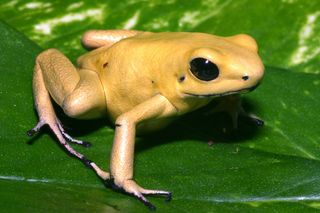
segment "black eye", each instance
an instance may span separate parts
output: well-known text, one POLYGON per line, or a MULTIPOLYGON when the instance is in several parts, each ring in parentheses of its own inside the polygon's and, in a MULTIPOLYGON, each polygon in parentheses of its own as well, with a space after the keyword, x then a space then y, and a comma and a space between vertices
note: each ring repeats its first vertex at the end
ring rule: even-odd
POLYGON ((209 81, 213 80, 217 78, 219 74, 219 70, 217 66, 218 65, 216 65, 210 61, 204 58, 194 58, 190 63, 190 69, 194 76, 195 76, 199 79, 205 81, 209 81))

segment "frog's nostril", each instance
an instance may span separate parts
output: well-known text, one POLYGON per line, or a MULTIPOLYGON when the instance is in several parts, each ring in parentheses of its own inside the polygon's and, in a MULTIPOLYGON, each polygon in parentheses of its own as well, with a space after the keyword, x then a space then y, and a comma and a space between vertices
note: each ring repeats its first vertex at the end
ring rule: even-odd
POLYGON ((242 79, 245 81, 249 79, 249 76, 245 75, 246 76, 242 76, 242 79))

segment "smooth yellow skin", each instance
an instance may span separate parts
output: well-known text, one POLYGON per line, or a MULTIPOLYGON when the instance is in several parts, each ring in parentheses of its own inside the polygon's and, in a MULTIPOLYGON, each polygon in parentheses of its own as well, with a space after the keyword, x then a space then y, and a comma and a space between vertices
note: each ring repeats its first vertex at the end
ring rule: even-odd
MULTIPOLYGON (((233 117, 235 125, 238 112, 242 112, 238 94, 244 92, 257 85, 263 76, 264 68, 258 53, 257 45, 254 39, 247 35, 238 35, 230 37, 222 37, 201 33, 173 33, 169 32, 159 33, 119 30, 98 31, 90 31, 84 34, 82 42, 86 47, 95 49, 78 58, 78 68, 74 67, 66 57, 56 50, 50 49, 40 54, 37 58, 34 76, 34 90, 35 102, 39 115, 40 120, 35 130, 45 123, 50 126, 62 144, 66 144, 63 137, 64 131, 56 117, 51 104, 50 96, 61 106, 66 114, 72 117, 86 119, 108 116, 115 122, 116 128, 111 158, 110 173, 102 171, 93 161, 91 165, 100 177, 106 180, 113 178, 115 185, 134 195, 145 202, 149 202, 144 198, 143 194, 164 194, 168 192, 144 189, 133 181, 133 169, 134 145, 136 129, 147 131, 161 128, 170 122, 171 118, 197 109, 206 105, 216 97, 226 96, 221 102, 220 106, 212 110, 227 110, 233 117), (189 63, 192 59, 200 57, 208 59, 216 64, 220 70, 218 78, 211 81, 201 81, 191 73, 189 63), (248 75, 249 79, 244 81, 243 77, 248 75), (181 77, 185 78, 181 81, 181 77)), ((74 151, 74 155, 81 159, 82 155, 74 151)), ((71 152, 71 148, 65 147, 71 152)))

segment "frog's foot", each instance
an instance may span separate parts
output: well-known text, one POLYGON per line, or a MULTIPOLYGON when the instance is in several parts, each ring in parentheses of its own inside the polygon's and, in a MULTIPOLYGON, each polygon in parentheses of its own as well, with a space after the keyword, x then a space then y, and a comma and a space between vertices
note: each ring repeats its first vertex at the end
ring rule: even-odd
POLYGON ((76 157, 83 162, 85 166, 95 171, 96 174, 103 179, 107 179, 111 176, 106 172, 101 169, 92 161, 88 159, 82 154, 73 149, 67 142, 66 139, 71 142, 82 145, 86 147, 90 147, 90 143, 87 142, 74 139, 69 135, 66 133, 61 124, 59 120, 52 118, 54 119, 40 119, 40 120, 33 129, 27 131, 27 135, 31 137, 35 134, 40 131, 41 127, 45 126, 43 125, 48 125, 58 139, 60 143, 66 150, 69 154, 76 157), (48 122, 44 121, 48 120, 48 122))
POLYGON ((27 131, 27 135, 31 137, 35 134, 40 131, 41 127, 45 125, 48 125, 58 139, 61 145, 66 149, 69 154, 75 156, 85 164, 85 166, 95 171, 96 174, 101 178, 105 180, 110 178, 110 177, 109 173, 104 171, 97 166, 94 162, 88 159, 82 154, 73 149, 66 141, 65 139, 69 140, 71 142, 75 143, 88 147, 91 145, 87 142, 74 139, 69 135, 66 133, 61 124, 59 120, 55 119, 55 122, 45 122, 44 120, 40 120, 33 129, 27 131))
POLYGON ((63 132, 65 132, 63 129, 61 124, 59 120, 53 116, 44 116, 44 118, 43 119, 40 115, 40 119, 39 121, 36 125, 35 127, 28 131, 27 130, 27 135, 31 137, 35 134, 39 132, 41 128, 45 125, 48 125, 51 130, 58 139, 60 143, 68 152, 70 154, 80 159, 85 165, 90 166, 90 162, 80 153, 74 150, 67 142, 63 132))
MULTIPOLYGON (((72 143, 74 143, 82 146, 88 148, 92 146, 90 142, 79 140, 72 137, 68 134, 67 134, 62 125, 58 120, 57 125, 63 137, 68 141, 72 143)), ((27 135, 31 137, 40 131, 41 127, 45 125, 47 123, 40 121, 39 121, 35 127, 28 131, 27 130, 27 135)))
POLYGON ((120 183, 116 184, 113 178, 109 179, 106 179, 106 184, 113 188, 115 190, 123 192, 127 194, 133 195, 135 197, 151 210, 156 210, 156 207, 144 196, 146 195, 159 196, 163 196, 165 197, 165 201, 170 201, 172 196, 172 193, 167 191, 157 190, 153 190, 145 189, 141 187, 133 180, 126 180, 120 183))

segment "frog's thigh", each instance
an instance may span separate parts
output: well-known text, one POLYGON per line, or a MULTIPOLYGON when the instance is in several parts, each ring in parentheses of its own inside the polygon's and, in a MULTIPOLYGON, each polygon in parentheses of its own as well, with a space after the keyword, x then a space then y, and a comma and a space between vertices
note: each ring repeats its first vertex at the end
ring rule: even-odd
POLYGON ((71 117, 82 118, 93 118, 98 117, 102 114, 103 108, 105 105, 105 100, 103 90, 99 79, 97 75, 94 71, 86 70, 77 70, 69 60, 61 53, 57 50, 53 49, 49 49, 38 56, 37 61, 40 67, 42 73, 45 86, 56 103, 61 106, 66 114, 71 117))
MULTIPOLYGON (((37 86, 40 84, 39 81, 43 81, 46 89, 48 90, 50 94, 57 104, 61 105, 65 97, 72 92, 78 83, 80 78, 79 74, 77 70, 69 60, 69 59, 65 57, 62 53, 55 49, 48 49, 39 55, 36 60, 36 71, 34 77, 38 76, 38 69, 41 74, 42 78, 38 78, 33 81, 37 83, 33 86, 37 90, 39 90, 37 86)), ((36 95, 39 91, 35 91, 36 95)))

